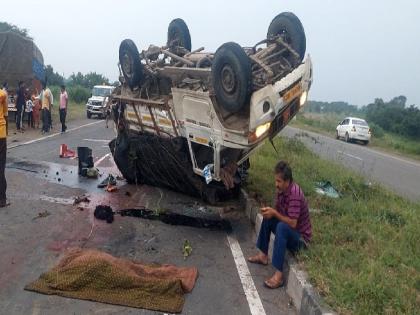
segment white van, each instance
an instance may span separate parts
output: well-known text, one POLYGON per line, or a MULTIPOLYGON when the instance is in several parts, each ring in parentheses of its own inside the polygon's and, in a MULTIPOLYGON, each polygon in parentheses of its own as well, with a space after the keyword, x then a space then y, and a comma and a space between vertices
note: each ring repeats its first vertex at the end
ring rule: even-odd
POLYGON ((98 115, 98 117, 103 118, 106 116, 106 108, 108 103, 109 97, 112 93, 115 87, 113 86, 102 85, 98 85, 93 87, 92 92, 92 96, 88 100, 86 105, 86 109, 87 117, 90 119, 92 115, 98 115))

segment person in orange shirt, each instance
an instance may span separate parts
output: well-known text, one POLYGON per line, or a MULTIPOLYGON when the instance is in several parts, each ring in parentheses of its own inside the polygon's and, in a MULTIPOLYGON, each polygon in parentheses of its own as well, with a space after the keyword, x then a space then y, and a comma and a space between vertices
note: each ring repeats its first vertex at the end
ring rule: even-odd
POLYGON ((8 105, 7 83, 3 83, 3 88, 0 92, 0 208, 9 205, 6 198, 6 194, 7 184, 5 176, 6 153, 7 151, 7 143, 6 139, 7 135, 7 127, 8 105))

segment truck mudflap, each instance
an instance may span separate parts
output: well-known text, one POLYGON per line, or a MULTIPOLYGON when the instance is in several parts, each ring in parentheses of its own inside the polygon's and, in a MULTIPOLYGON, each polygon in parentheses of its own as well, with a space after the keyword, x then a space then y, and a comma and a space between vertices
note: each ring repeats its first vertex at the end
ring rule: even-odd
POLYGON ((178 137, 172 138, 165 138, 147 133, 141 133, 137 135, 129 135, 124 132, 120 132, 117 138, 113 139, 109 144, 115 163, 122 174, 130 184, 146 184, 159 187, 164 187, 170 189, 200 198, 211 204, 237 197, 240 189, 241 181, 239 175, 233 187, 229 189, 222 183, 214 181, 207 184, 204 179, 193 172, 187 143, 185 138, 178 137))

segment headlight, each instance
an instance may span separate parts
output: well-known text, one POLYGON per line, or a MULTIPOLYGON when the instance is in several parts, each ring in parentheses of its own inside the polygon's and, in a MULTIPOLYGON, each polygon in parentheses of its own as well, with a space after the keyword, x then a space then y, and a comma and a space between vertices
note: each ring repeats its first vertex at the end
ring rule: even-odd
POLYGON ((256 128, 255 134, 258 139, 261 135, 262 135, 267 131, 269 130, 271 124, 269 121, 268 123, 261 125, 256 128))
POLYGON ((308 94, 307 91, 305 91, 301 94, 300 99, 300 106, 302 106, 306 103, 308 94))
POLYGON ((272 122, 268 122, 257 127, 255 131, 250 133, 248 137, 249 142, 254 142, 265 133, 270 129, 271 123, 272 122))

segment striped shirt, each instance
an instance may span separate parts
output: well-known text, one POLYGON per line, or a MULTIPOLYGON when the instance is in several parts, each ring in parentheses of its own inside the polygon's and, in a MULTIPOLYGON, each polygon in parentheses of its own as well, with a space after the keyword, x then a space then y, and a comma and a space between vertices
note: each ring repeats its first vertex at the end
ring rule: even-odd
POLYGON ((297 219, 296 230, 299 232, 306 242, 310 241, 312 234, 311 222, 310 221, 308 204, 306 200, 303 192, 297 183, 291 182, 286 192, 278 193, 276 199, 276 210, 283 215, 288 217, 292 219, 297 219))

